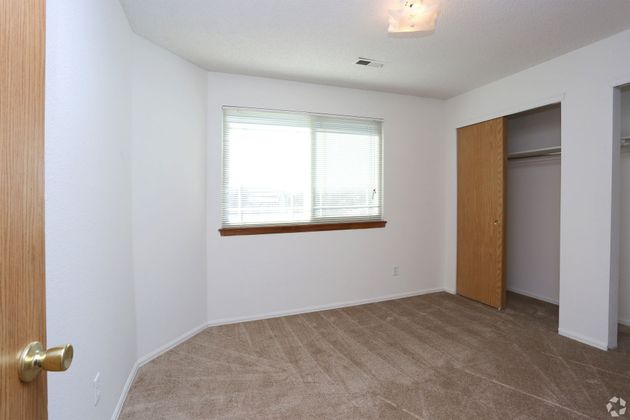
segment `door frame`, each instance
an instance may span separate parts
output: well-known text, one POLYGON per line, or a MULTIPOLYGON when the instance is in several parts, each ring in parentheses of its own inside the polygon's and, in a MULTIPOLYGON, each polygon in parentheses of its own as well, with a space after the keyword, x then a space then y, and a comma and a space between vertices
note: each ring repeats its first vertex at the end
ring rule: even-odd
MULTIPOLYGON (((455 178, 454 183, 455 187, 453 192, 454 196, 455 212, 451 215, 454 228, 451 234, 453 239, 453 254, 454 258, 451 263, 453 268, 451 275, 453 289, 448 291, 457 295, 457 275, 458 253, 458 216, 457 212, 458 200, 457 177, 457 169, 459 160, 457 143, 458 141, 458 129, 464 127, 481 123, 482 122, 525 112, 531 110, 557 104, 560 105, 561 115, 564 115, 566 93, 562 92, 558 94, 544 97, 512 106, 496 110, 481 113, 474 117, 457 121, 455 127, 452 131, 452 138, 455 155, 454 164, 455 178)), ((565 131, 561 124, 561 146, 565 141, 565 131)), ((560 255, 562 255, 562 240, 560 240, 560 255)), ((559 303, 562 291, 559 287, 559 303)), ((562 177, 563 165, 561 165, 561 179, 562 177)), ((630 77, 627 82, 630 83, 630 77)), ((507 278, 506 280, 506 289, 507 287, 507 278)))
MULTIPOLYGON (((618 335, 619 317, 619 310, 621 297, 619 291, 621 280, 621 256, 620 252, 621 244, 621 187, 622 183, 621 174, 621 150, 617 148, 613 147, 613 161, 612 180, 613 190, 611 208, 612 206, 612 220, 611 261, 610 295, 609 310, 609 345, 612 340, 616 348, 618 335)), ((630 87, 630 74, 626 77, 618 80, 612 83, 613 114, 612 123, 612 127, 613 143, 621 138, 622 120, 621 109, 622 111, 621 94, 622 88, 630 87)))

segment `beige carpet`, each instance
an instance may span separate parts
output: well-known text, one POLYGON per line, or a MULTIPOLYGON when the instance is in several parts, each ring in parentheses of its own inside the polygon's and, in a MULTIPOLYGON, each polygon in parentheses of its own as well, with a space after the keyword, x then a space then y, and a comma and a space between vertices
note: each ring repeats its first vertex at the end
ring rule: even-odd
POLYGON ((630 330, 624 326, 620 334, 620 349, 608 352, 597 350, 557 335, 557 307, 510 293, 507 309, 500 312, 457 296, 438 293, 428 295, 348 308, 210 328, 146 365, 139 371, 124 407, 121 419, 308 419, 404 419, 611 418, 605 406, 611 397, 618 396, 628 401, 630 419, 630 330))

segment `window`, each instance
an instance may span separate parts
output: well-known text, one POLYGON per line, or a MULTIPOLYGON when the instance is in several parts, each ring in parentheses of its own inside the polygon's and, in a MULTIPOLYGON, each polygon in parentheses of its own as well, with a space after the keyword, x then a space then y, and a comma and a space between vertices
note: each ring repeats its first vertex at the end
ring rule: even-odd
POLYGON ((383 199, 382 176, 383 161, 382 122, 378 120, 293 112, 269 111, 245 108, 224 107, 223 162, 222 235, 378 227, 386 225, 382 219, 383 199))

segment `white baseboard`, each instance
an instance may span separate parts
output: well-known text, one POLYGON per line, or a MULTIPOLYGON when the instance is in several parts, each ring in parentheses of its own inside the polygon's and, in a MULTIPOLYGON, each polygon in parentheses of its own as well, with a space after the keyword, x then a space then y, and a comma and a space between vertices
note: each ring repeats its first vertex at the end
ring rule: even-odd
POLYGON ((618 319, 618 323, 623 325, 626 326, 630 326, 630 319, 618 319))
POLYGON ((559 305, 559 301, 556 299, 554 299, 539 295, 529 292, 526 291, 513 288, 509 288, 506 290, 535 299, 539 300, 556 305, 559 305))
POLYGON ((410 297, 446 291, 443 288, 437 288, 382 296, 380 297, 341 302, 322 305, 305 307, 282 311, 277 311, 242 317, 224 318, 209 321, 207 325, 208 327, 260 320, 321 311, 341 308, 373 303, 410 297))
POLYGON ((136 375, 139 368, 139 364, 137 360, 133 366, 129 375, 126 381, 112 416, 112 420, 117 420, 121 413, 123 406, 136 375))
POLYGON ((608 343, 600 342, 584 336, 580 334, 569 331, 565 329, 559 328, 557 333, 562 336, 566 337, 590 346, 606 351, 608 350, 608 343))
POLYGON ((178 345, 192 337, 207 328, 207 323, 204 323, 198 326, 179 336, 165 344, 154 350, 140 357, 138 360, 139 367, 147 363, 165 353, 174 347, 178 345))
POLYGON ((112 420, 117 420, 139 368, 195 335, 208 327, 214 326, 225 325, 242 322, 259 320, 319 311, 354 306, 403 298, 445 291, 443 288, 436 288, 418 291, 395 294, 372 298, 316 306, 306 307, 284 311, 270 312, 262 314, 251 316, 218 319, 207 322, 189 331, 149 353, 139 358, 134 365, 128 377, 112 416, 112 420))
POLYGON ((174 339, 153 351, 139 358, 133 366, 121 393, 119 400, 112 416, 112 420, 117 420, 122 410, 125 401, 130 390, 131 386, 140 367, 161 355, 197 334, 206 328, 208 324, 204 323, 200 325, 174 339))

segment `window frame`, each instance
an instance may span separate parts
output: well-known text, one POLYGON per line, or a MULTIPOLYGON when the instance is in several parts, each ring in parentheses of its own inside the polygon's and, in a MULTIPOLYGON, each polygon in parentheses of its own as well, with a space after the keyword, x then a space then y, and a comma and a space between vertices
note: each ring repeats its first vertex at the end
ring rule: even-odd
MULTIPOLYGON (((379 228, 384 228, 388 222, 384 219, 385 208, 384 197, 384 172, 385 167, 384 160, 384 118, 360 117, 340 114, 320 113, 301 111, 296 111, 262 108, 224 105, 221 109, 222 114, 221 149, 221 226, 218 230, 221 236, 234 236, 268 234, 347 230, 379 228), (226 202, 225 177, 225 111, 230 109, 295 114, 318 117, 333 117, 379 122, 381 131, 379 144, 380 148, 380 176, 379 183, 381 194, 380 211, 380 218, 361 220, 354 220, 350 217, 348 221, 316 222, 295 222, 264 224, 248 224, 232 226, 223 226, 223 219, 225 210, 224 206, 226 202)), ((311 171, 315 162, 311 159, 311 171)), ((315 210, 311 209, 311 214, 315 210)))

